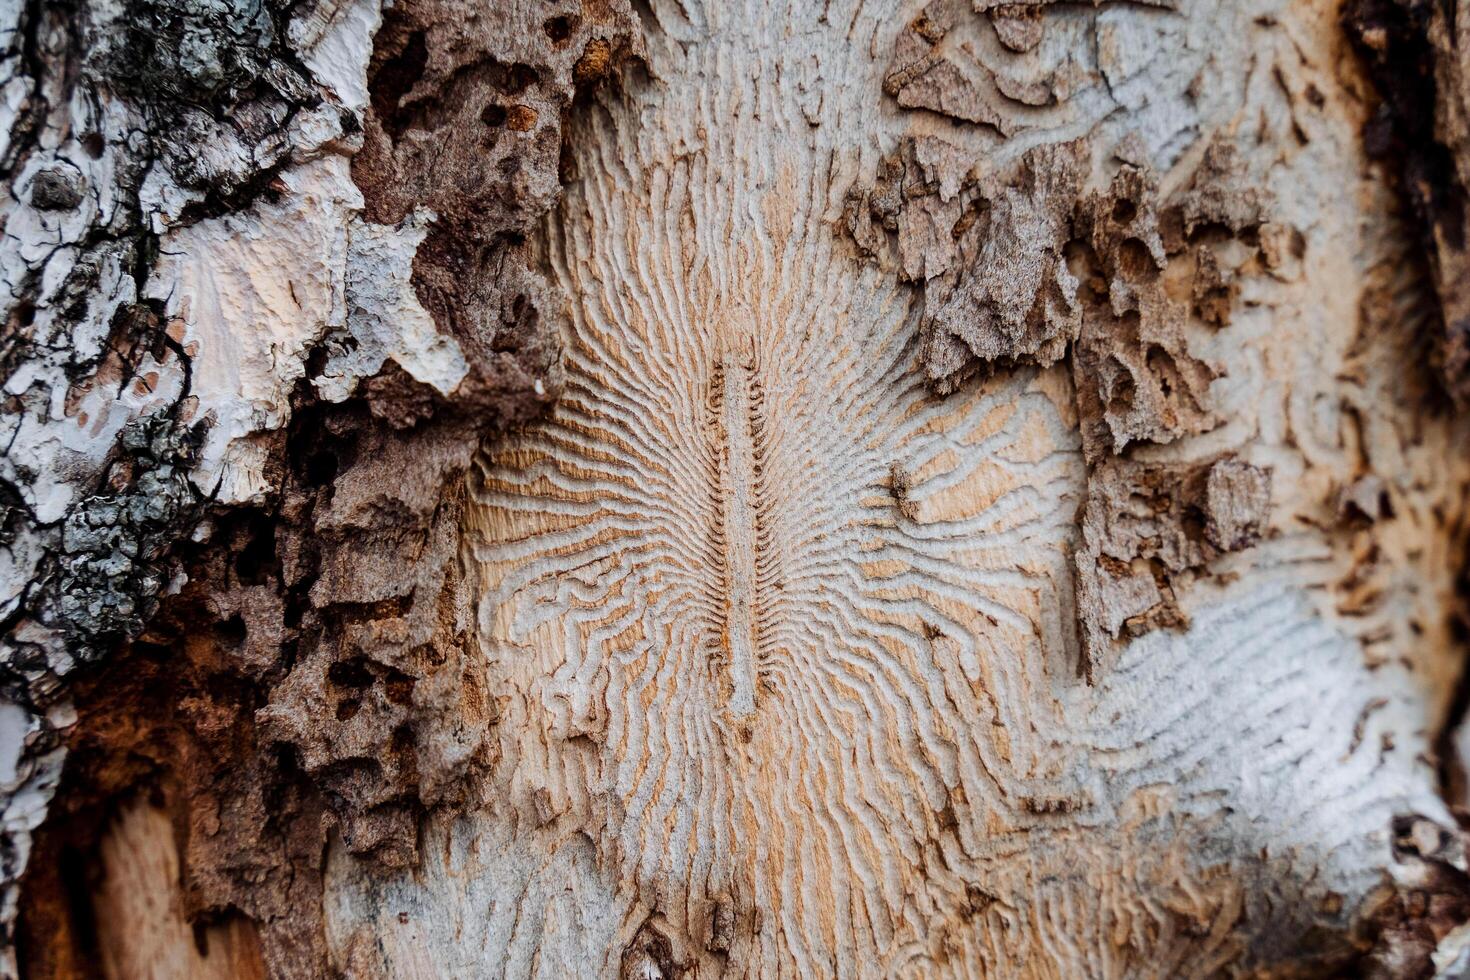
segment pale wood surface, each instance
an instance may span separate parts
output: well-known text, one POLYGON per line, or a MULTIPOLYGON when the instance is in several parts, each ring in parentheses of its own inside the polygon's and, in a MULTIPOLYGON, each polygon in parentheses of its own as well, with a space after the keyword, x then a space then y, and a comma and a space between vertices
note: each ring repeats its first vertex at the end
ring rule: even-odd
POLYGON ((1002 50, 981 20, 944 41, 975 79, 993 126, 957 127, 933 114, 900 112, 878 96, 896 37, 917 5, 749 2, 658 4, 649 37, 651 79, 593 105, 571 122, 574 178, 547 233, 551 263, 572 300, 567 393, 550 417, 486 451, 475 479, 467 563, 481 576, 479 621, 489 690, 500 704, 499 763, 481 811, 427 824, 425 868, 394 878, 332 853, 328 935, 339 961, 367 975, 607 975, 1176 977, 1317 952, 1299 937, 1342 928, 1392 872, 1390 822, 1404 812, 1449 822, 1424 741, 1455 669, 1442 616, 1458 559, 1443 548, 1443 526, 1459 519, 1465 475, 1447 425, 1419 421, 1400 385, 1411 314, 1388 302, 1406 243, 1357 219, 1389 200, 1360 157, 1361 106, 1341 63, 1332 5, 1265 3, 1049 7, 1043 45, 1025 55, 1002 50), (1158 170, 1165 193, 1184 183, 1216 135, 1240 143, 1253 179, 1278 202, 1273 217, 1303 231, 1306 261, 1273 275, 1247 269, 1235 322, 1219 331, 1188 323, 1191 348, 1218 368, 1219 419, 1205 435, 1143 453, 1164 462, 1233 452, 1274 474, 1267 541, 1222 563, 1180 595, 1189 629, 1143 636, 1089 685, 1079 675, 1071 558, 1086 489, 1071 379, 1064 369, 1003 368, 940 399, 919 372, 909 293, 835 234, 845 194, 903 134, 936 135, 1000 172, 1028 146, 1086 137, 1100 175, 1118 147, 1158 170), (1399 519, 1369 533, 1380 565, 1334 523, 1341 489, 1372 469, 1387 479, 1399 519), (1040 104, 1003 95, 1029 77, 1066 88, 1040 104))
POLYGON ((101 880, 93 899, 101 957, 98 974, 110 980, 253 980, 267 976, 254 926, 238 915, 218 924, 194 926, 183 916, 179 859, 173 828, 165 812, 141 799, 124 806, 110 827, 100 847, 101 880))

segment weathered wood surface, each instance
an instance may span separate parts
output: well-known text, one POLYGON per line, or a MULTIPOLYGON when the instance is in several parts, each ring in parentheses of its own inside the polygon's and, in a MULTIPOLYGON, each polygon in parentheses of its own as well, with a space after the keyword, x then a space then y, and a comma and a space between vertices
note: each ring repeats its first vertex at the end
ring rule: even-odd
MULTIPOLYGON (((1318 0, 1102 4, 764 0, 559 4, 400 0, 229 8, 140 1, 133 15, 229 41, 155 101, 100 39, 128 10, 84 3, 73 28, 32 4, 7 13, 17 137, 3 258, 16 303, 5 483, 21 501, 3 572, 6 837, 2 923, 20 909, 32 966, 75 962, 56 873, 25 860, 36 826, 44 860, 81 847, 100 867, 89 902, 107 975, 1156 977, 1461 974, 1470 905, 1460 831, 1463 639, 1457 635, 1470 465, 1453 403, 1457 238, 1436 224, 1427 265, 1418 236, 1437 196, 1410 182, 1411 215, 1363 138, 1381 85, 1403 64, 1391 9, 1318 0), (59 288, 116 245, 130 274, 59 288)), ((1407 132, 1456 150, 1458 77, 1447 15, 1406 3, 1436 48, 1439 117, 1407 132)))
MULTIPOLYGON (((479 574, 479 632, 500 737, 490 805, 478 814, 429 822, 426 871, 393 879, 334 856, 328 934, 342 960, 370 973, 552 975, 578 962, 602 972, 774 975, 1203 976, 1228 965, 1340 955, 1329 940, 1385 881, 1394 817, 1416 813, 1452 826, 1426 757, 1457 666, 1442 617, 1459 557, 1443 548, 1459 518, 1465 474, 1449 422, 1410 420, 1395 291, 1404 248, 1387 221, 1366 229, 1360 217, 1379 191, 1356 147, 1363 111, 1325 7, 1243 4, 1047 9, 1039 47, 1011 54, 979 19, 939 42, 965 75, 940 97, 976 99, 993 127, 965 128, 875 101, 909 12, 885 4, 660 5, 648 37, 650 78, 583 111, 570 131, 575 176, 547 229, 549 259, 573 306, 565 344, 566 392, 548 419, 489 447, 472 479, 466 559, 479 574), (1212 367, 1204 432, 1139 455, 1164 466, 1235 455, 1272 475, 1263 540, 1177 587, 1186 628, 1139 637, 1084 681, 1072 558, 1088 484, 1072 374, 1063 367, 1001 366, 941 397, 930 390, 907 293, 838 234, 848 193, 899 138, 917 134, 1002 175, 1026 147, 1083 139, 1087 184, 1105 187, 1118 149, 1160 174, 1161 199, 1188 183, 1213 139, 1238 147, 1246 178, 1218 194, 1269 193, 1271 221, 1302 235, 1301 255, 1270 271, 1251 247, 1225 242, 1241 291, 1224 330, 1184 315, 1187 349, 1212 367), (1336 493, 1375 473, 1396 510, 1390 526, 1355 535, 1337 527, 1336 493), (1006 84, 1061 87, 1033 106, 1001 94, 1006 84)), ((976 268, 1000 293, 1025 287, 1025 269, 976 268)), ((946 258, 915 232, 919 263, 946 258)), ((1163 272, 1189 289, 1185 254, 1163 272)))

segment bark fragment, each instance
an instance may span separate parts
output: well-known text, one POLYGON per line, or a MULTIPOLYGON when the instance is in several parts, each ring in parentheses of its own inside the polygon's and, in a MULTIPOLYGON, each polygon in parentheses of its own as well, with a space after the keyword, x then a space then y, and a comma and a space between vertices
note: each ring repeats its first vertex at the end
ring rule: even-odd
POLYGON ((960 239, 971 247, 971 256, 953 276, 954 284, 948 291, 931 279, 926 283, 926 304, 936 305, 923 324, 926 366, 939 391, 952 390, 974 358, 982 362, 1032 362, 1045 366, 1058 361, 1081 330, 1081 311, 1077 296, 1078 282, 1066 265, 1065 247, 1080 185, 1078 147, 1066 145, 1031 150, 1023 160, 1020 174, 973 205, 985 210, 960 239))
MULTIPOLYGON (((923 289, 919 350, 935 391, 950 394, 975 373, 1028 362, 1045 367, 1069 357, 1085 457, 1092 468, 1077 564, 1084 672, 1090 677, 1114 641, 1154 628, 1187 624, 1173 598, 1172 576, 1203 568, 1218 555, 1253 544, 1265 519, 1267 476, 1254 468, 1239 525, 1202 551, 1163 548, 1171 556, 1160 560, 1159 531, 1183 536, 1185 512, 1203 515, 1203 493, 1180 489, 1204 471, 1198 463, 1162 468, 1136 461, 1129 447, 1172 444, 1207 432, 1218 424, 1209 389, 1220 372, 1190 350, 1191 319, 1219 329, 1229 322, 1241 258, 1221 259, 1225 245, 1256 255, 1267 206, 1263 193, 1247 178, 1233 146, 1216 139, 1206 147, 1188 180, 1166 200, 1147 166, 1121 161, 1104 190, 1088 190, 1090 149, 1085 141, 1045 144, 1024 152, 1013 166, 993 176, 953 144, 928 136, 905 139, 881 164, 875 184, 848 192, 842 223, 862 253, 897 266, 900 275, 923 289), (1147 545, 1112 540, 1102 527, 1127 525, 1140 497, 1154 502, 1147 545), (1164 497, 1145 487, 1173 487, 1164 497)), ((1277 232, 1276 250, 1290 249, 1289 232, 1277 232)), ((922 17, 908 32, 922 36, 930 24, 922 17)), ((1125 145, 1117 156, 1135 156, 1125 145)))
MULTIPOLYGON (((597 84, 637 51, 636 23, 628 4, 397 4, 380 30, 378 4, 218 5, 139 1, 127 10, 81 4, 75 37, 39 7, 24 10, 57 55, 32 67, 36 85, 92 90, 139 134, 132 143, 78 133, 77 153, 49 163, 46 136, 15 172, 34 221, 64 221, 95 192, 127 202, 108 238, 78 261, 70 307, 43 293, 17 308, 33 335, 61 312, 111 302, 109 353, 64 364, 72 420, 137 378, 139 391, 89 465, 64 478, 102 491, 36 510, 46 474, 6 471, 29 523, 14 537, 27 546, 33 583, 4 608, 35 617, 5 624, 30 661, 8 652, 3 666, 28 678, 30 697, 76 697, 83 717, 65 738, 73 753, 67 804, 47 832, 47 848, 92 848, 111 805, 140 785, 160 787, 176 826, 189 828, 182 854, 190 916, 240 910, 260 925, 267 965, 284 976, 322 973, 320 869, 328 834, 390 866, 412 861, 423 808, 464 804, 496 711, 466 659, 470 586, 458 566, 462 504, 453 489, 482 436, 532 417, 554 399, 558 303, 523 241, 558 195, 562 119, 578 89, 597 84), (133 636, 119 663, 72 692, 65 677, 80 650, 96 661, 133 636), (66 57, 83 57, 82 73, 47 75, 66 57), (115 726, 139 713, 159 720, 134 733, 115 726), (113 170, 86 169, 98 146, 113 170), (108 300, 108 257, 122 272, 108 300), (173 580, 156 619, 152 599, 173 580)), ((49 922, 61 957, 67 945, 49 867, 30 883, 33 955, 45 957, 49 922)), ((10 344, 5 363, 33 368, 37 347, 10 344)), ((40 447, 47 435, 20 422, 21 443, 40 447)), ((44 418, 39 387, 22 404, 44 418)))
POLYGON ((896 42, 893 59, 884 82, 884 91, 895 98, 901 107, 926 109, 966 122, 988 124, 1006 134, 1010 130, 986 93, 956 62, 957 51, 943 43, 962 15, 963 0, 937 0, 925 8, 903 31, 896 42))
MULTIPOLYGON (((475 586, 458 566, 463 499, 455 489, 483 435, 533 417, 555 397, 557 300, 522 241, 558 195, 562 119, 579 84, 593 84, 637 49, 630 9, 614 5, 562 22, 540 5, 504 5, 485 12, 477 5, 450 2, 397 5, 375 39, 362 151, 352 165, 366 203, 364 217, 376 227, 423 222, 407 279, 419 304, 452 352, 457 378, 445 391, 406 374, 413 364, 398 356, 399 370, 378 371, 361 386, 363 405, 324 410, 298 432, 311 444, 287 449, 302 454, 299 543, 281 532, 285 574, 304 599, 295 661, 257 717, 267 737, 295 747, 302 767, 328 794, 347 849, 399 867, 415 859, 417 818, 424 806, 463 804, 472 776, 489 761, 487 734, 496 717, 476 675, 468 635, 475 586), (514 132, 501 125, 518 105, 536 125, 514 132), (604 60, 595 72, 586 65, 589 50, 604 60)), ((347 355, 327 362, 326 377, 341 373, 371 345, 366 323, 347 355)))
POLYGON ((1187 573, 1200 571, 1221 555, 1249 547, 1259 540, 1269 515, 1270 477, 1265 470, 1229 456, 1195 467, 1140 464, 1127 459, 1107 458, 1098 461, 1089 472, 1087 504, 1082 519, 1082 546, 1077 550, 1079 615, 1085 639, 1084 673, 1091 678, 1103 668, 1101 661, 1111 642, 1161 627, 1179 628, 1188 623, 1175 598, 1175 582, 1187 573))
POLYGON ((1375 980, 1400 980, 1404 978, 1451 978, 1462 976, 1470 960, 1466 955, 1466 922, 1470 920, 1470 876, 1466 875, 1465 838, 1459 831, 1447 829, 1422 816, 1410 814, 1396 819, 1393 829, 1394 853, 1411 868, 1409 880, 1401 890, 1383 893, 1365 923, 1365 940, 1372 945, 1357 965, 1360 975, 1375 980))
POLYGON ((1073 352, 1073 368, 1086 451, 1091 459, 1120 454, 1132 443, 1164 444, 1211 429, 1216 421, 1210 406, 1209 387, 1217 372, 1189 351, 1186 336, 1188 307, 1170 295, 1163 280, 1169 261, 1159 223, 1157 195, 1150 174, 1126 163, 1117 173, 1106 193, 1090 195, 1080 206, 1075 225, 1077 235, 1088 246, 1092 268, 1082 331, 1073 352))

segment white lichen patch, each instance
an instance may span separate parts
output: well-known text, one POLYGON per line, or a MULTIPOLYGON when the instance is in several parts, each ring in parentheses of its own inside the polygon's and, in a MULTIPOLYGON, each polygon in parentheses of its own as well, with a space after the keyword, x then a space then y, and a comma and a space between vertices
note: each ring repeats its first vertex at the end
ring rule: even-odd
POLYGON ((376 375, 390 358, 415 379, 446 395, 452 394, 468 371, 468 364, 455 338, 440 333, 428 312, 420 305, 410 281, 414 256, 434 215, 420 209, 396 227, 355 220, 348 226, 349 242, 346 278, 346 329, 328 341, 334 351, 320 377, 312 383, 327 401, 340 402, 353 393, 359 380, 376 375))

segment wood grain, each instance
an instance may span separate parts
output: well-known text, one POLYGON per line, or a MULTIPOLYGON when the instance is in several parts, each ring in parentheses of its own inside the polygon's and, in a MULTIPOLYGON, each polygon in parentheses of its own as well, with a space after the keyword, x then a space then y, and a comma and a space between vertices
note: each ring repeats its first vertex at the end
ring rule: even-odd
POLYGON ((184 916, 180 863, 172 825, 165 811, 137 799, 121 810, 99 848, 101 881, 93 897, 101 962, 95 965, 97 974, 110 980, 171 980, 184 977, 200 980, 264 980, 267 974, 254 924, 238 915, 216 924, 193 924, 184 916))
MULTIPOLYGON (((565 394, 549 417, 483 450, 471 482, 466 564, 479 578, 479 630, 489 691, 499 705, 497 770, 479 812, 425 825, 426 866, 413 876, 372 877, 336 850, 328 873, 328 936, 341 962, 364 975, 557 975, 569 962, 594 975, 1172 977, 1326 962, 1349 953, 1345 930, 1386 876, 1395 814, 1448 818, 1425 758, 1426 693, 1410 670, 1365 663, 1363 636, 1330 613, 1337 538, 1293 515, 1321 509, 1305 488, 1351 477, 1346 459, 1312 460, 1301 406, 1345 396, 1322 365, 1260 365, 1276 344, 1340 359, 1355 325, 1320 313, 1377 253, 1331 228, 1312 229, 1320 266, 1291 285, 1251 285, 1263 312, 1243 325, 1209 452, 1231 447, 1287 475, 1267 542, 1231 559, 1183 599, 1189 627, 1133 641, 1093 684, 1080 677, 1071 561, 1086 478, 1071 380, 1064 368, 999 366, 941 398, 924 383, 913 293, 835 234, 845 194, 901 132, 941 133, 997 168, 1027 146, 1088 136, 1115 146, 1126 128, 1108 107, 1128 103, 1152 153, 1182 168, 1202 152, 1199 130, 1242 118, 1276 126, 1289 110, 1242 79, 1261 69, 1212 54, 1263 43, 1266 5, 1049 9, 1039 54, 1004 54, 993 36, 958 32, 952 53, 1025 75, 1079 60, 1071 97, 1033 106, 986 88, 1001 126, 958 129, 927 114, 910 119, 878 99, 896 36, 915 11, 886 4, 748 3, 658 5, 649 25, 649 76, 592 102, 569 123, 568 187, 543 248, 570 301, 565 394), (1219 97, 1198 95, 1200 73, 1220 81, 1219 97)), ((1276 177, 1319 189, 1310 157, 1276 177)), ((1340 117, 1322 140, 1353 141, 1357 121, 1340 117)), ((1423 565, 1439 589, 1447 567, 1423 565)), ((1227 362, 1226 343, 1200 342, 1227 362)))

